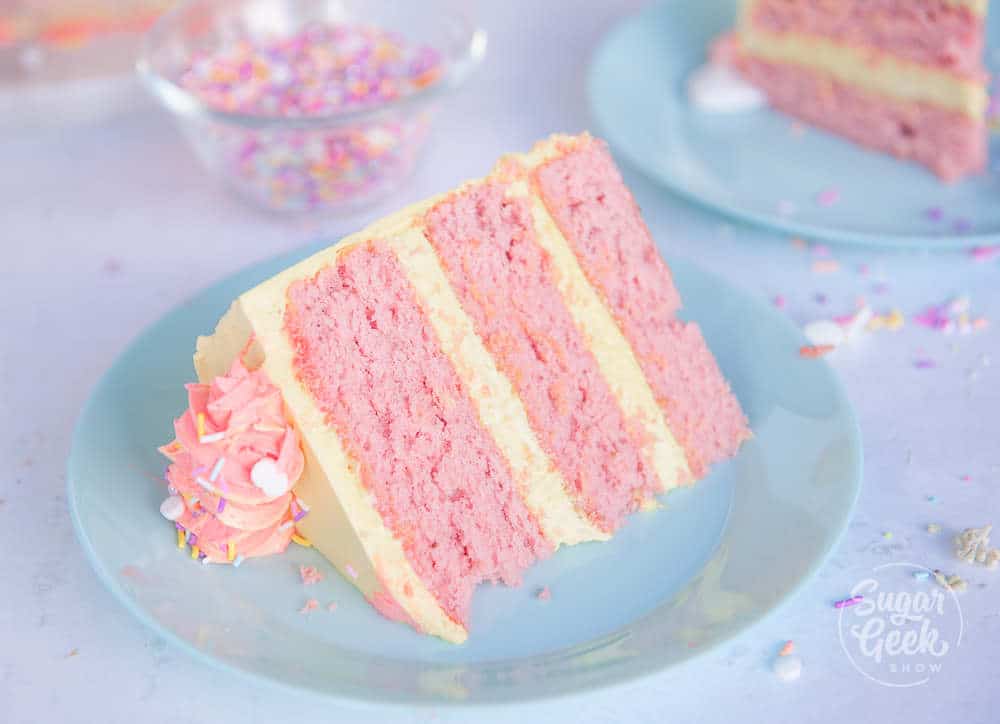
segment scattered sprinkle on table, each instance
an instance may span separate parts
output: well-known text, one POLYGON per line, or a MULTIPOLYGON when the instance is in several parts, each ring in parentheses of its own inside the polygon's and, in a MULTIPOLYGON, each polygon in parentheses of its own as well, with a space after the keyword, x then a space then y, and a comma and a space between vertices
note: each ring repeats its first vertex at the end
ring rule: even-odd
POLYGON ((930 573, 924 570, 920 570, 913 573, 913 577, 917 580, 924 581, 930 579, 930 573))
POLYGON ((935 495, 928 495, 926 498, 927 502, 933 503, 937 501, 937 499, 935 495))
POLYGON ((834 608, 840 609, 856 605, 864 599, 863 595, 856 595, 849 598, 839 600, 834 603, 834 608))
POLYGON ((944 216, 943 210, 939 207, 931 207, 926 210, 925 215, 929 220, 937 222, 942 220, 944 216))
POLYGON ((542 601, 547 601, 551 599, 551 592, 547 585, 538 590, 536 594, 536 598, 542 601))
POLYGON ((840 270, 840 266, 839 262, 833 259, 820 259, 812 262, 812 272, 818 274, 829 274, 838 272, 840 270))
POLYGON ((800 357, 808 359, 815 359, 823 356, 833 351, 835 347, 828 345, 817 346, 809 345, 800 347, 799 352, 800 357))
POLYGON ((778 654, 780 656, 788 656, 794 652, 794 643, 791 639, 784 642, 784 643, 778 654))
POLYGON ((1000 257, 1000 245, 996 246, 985 246, 972 248, 969 252, 974 261, 982 263, 988 262, 1000 257))
POLYGON ((881 534, 883 538, 888 540, 893 538, 893 533, 890 531, 885 531, 881 534))
POLYGON ((328 612, 332 612, 331 613, 336 611, 338 606, 337 602, 330 602, 327 607, 328 612))
POLYGON ((77 648, 73 648, 67 653, 66 658, 70 658, 75 657, 79 655, 79 649, 77 648))
POLYGON ((921 358, 914 361, 914 367, 917 369, 929 369, 936 368, 936 364, 933 360, 925 358, 921 358))
POLYGON ((312 585, 318 583, 323 580, 323 575, 316 567, 312 566, 300 565, 299 568, 300 579, 304 585, 312 585))
POLYGON ((312 598, 307 600, 303 606, 299 611, 300 614, 307 614, 317 609, 320 603, 315 599, 312 598))

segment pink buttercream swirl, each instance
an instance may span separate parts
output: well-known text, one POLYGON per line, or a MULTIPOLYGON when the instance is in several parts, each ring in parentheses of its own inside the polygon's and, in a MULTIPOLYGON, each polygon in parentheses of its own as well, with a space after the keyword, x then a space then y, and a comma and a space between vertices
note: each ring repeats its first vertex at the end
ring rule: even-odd
POLYGON ((290 490, 302 473, 304 461, 297 434, 285 417, 281 393, 261 370, 249 371, 238 358, 227 374, 215 378, 210 384, 187 384, 189 408, 174 421, 176 439, 159 450, 172 461, 165 473, 171 495, 164 503, 160 511, 178 527, 178 539, 198 550, 196 556, 211 562, 239 564, 244 559, 284 552, 295 532, 294 524, 307 510, 290 490))

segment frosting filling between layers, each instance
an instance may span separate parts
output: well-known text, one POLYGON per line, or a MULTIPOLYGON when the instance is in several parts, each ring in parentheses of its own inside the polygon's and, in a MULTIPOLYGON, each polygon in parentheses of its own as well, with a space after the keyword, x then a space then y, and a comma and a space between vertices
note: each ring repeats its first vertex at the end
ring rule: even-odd
POLYGON ((752 24, 744 24, 739 31, 740 52, 747 57, 770 63, 783 63, 825 74, 842 83, 901 102, 932 104, 979 121, 984 117, 988 102, 984 78, 965 78, 948 71, 905 60, 879 50, 845 45, 818 35, 795 33, 775 33, 764 31, 752 24))
POLYGON ((534 180, 547 207, 592 285, 599 290, 629 343, 665 415, 671 432, 686 452, 690 469, 695 477, 702 477, 712 463, 731 456, 750 433, 742 412, 695 325, 682 323, 674 318, 680 302, 669 271, 663 261, 633 199, 603 144, 588 138, 568 144, 561 153, 542 162, 534 171, 534 180))
POLYGON ((373 242, 353 248, 311 279, 298 281, 289 286, 285 325, 296 349, 295 365, 301 382, 306 385, 360 468, 359 474, 385 524, 401 543, 411 565, 451 619, 465 624, 472 592, 482 580, 518 584, 523 569, 552 550, 522 500, 503 457, 481 425, 467 393, 445 355, 393 251, 383 242, 373 242))
POLYGON ((988 156, 988 140, 981 124, 963 115, 928 104, 900 103, 821 76, 793 65, 769 63, 748 57, 738 60, 738 66, 747 79, 763 90, 775 107, 865 146, 926 165, 944 180, 951 181, 970 173, 985 170, 988 156))
POLYGON ((841 0, 819 4, 812 0, 755 0, 745 11, 750 23, 764 31, 777 34, 795 32, 824 37, 846 45, 877 48, 922 65, 942 68, 978 80, 981 75, 981 61, 983 49, 983 19, 971 8, 942 0, 841 0))
POLYGON ((602 530, 613 531, 627 514, 660 490, 655 474, 644 458, 633 435, 635 429, 624 418, 582 334, 575 325, 554 282, 551 258, 536 241, 530 204, 524 198, 508 197, 504 183, 492 181, 468 187, 435 206, 426 216, 426 232, 453 289, 487 349, 518 392, 536 435, 587 515, 602 530))

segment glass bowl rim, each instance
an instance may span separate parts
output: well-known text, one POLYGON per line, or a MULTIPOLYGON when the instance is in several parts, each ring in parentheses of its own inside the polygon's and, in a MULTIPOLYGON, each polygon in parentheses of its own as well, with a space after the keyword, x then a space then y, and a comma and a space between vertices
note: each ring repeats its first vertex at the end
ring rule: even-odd
POLYGON ((184 0, 163 14, 143 38, 135 70, 143 84, 153 96, 174 113, 185 118, 209 120, 254 129, 318 129, 378 120, 389 115, 412 112, 462 85, 467 78, 483 59, 487 45, 487 32, 468 14, 461 14, 453 11, 444 15, 461 21, 464 32, 460 51, 447 61, 442 78, 420 90, 369 106, 320 114, 291 117, 228 111, 213 107, 171 78, 157 71, 152 65, 152 55, 170 33, 175 30, 180 18, 193 7, 211 4, 211 0, 184 0))

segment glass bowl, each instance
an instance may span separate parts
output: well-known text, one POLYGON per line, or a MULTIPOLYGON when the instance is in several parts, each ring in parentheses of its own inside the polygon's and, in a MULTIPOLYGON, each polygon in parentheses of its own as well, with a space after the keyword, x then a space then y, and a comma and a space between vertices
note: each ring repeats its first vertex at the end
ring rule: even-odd
POLYGON ((205 167, 244 196, 271 210, 292 211, 326 208, 341 209, 362 205, 392 190, 410 173, 428 132, 439 100, 462 83, 483 58, 486 46, 486 33, 475 25, 462 0, 427 0, 417 3, 381 0, 188 0, 163 16, 147 35, 136 69, 147 88, 174 116, 205 167), (322 33, 332 28, 373 28, 391 33, 411 48, 430 48, 437 55, 439 71, 431 82, 390 98, 322 108, 316 112, 226 109, 193 91, 185 79, 196 63, 244 44, 269 45, 303 33, 330 42, 322 33))

